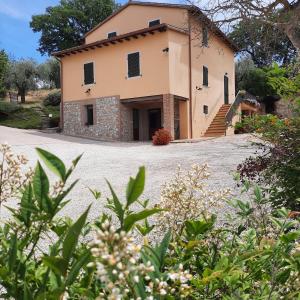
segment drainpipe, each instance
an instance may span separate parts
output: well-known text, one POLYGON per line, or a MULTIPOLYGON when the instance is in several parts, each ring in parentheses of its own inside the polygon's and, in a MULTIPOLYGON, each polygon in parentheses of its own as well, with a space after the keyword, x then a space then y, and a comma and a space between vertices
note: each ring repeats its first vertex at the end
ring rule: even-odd
POLYGON ((191 17, 189 13, 188 17, 189 35, 189 102, 190 100, 189 107, 189 111, 190 129, 190 137, 192 140, 193 136, 193 129, 192 110, 192 60, 191 55, 192 57, 191 39, 191 21, 190 19, 191 17))
POLYGON ((60 112, 60 127, 61 131, 63 131, 64 125, 64 113, 63 96, 63 65, 61 59, 58 59, 56 56, 55 58, 60 64, 60 81, 61 95, 60 112))

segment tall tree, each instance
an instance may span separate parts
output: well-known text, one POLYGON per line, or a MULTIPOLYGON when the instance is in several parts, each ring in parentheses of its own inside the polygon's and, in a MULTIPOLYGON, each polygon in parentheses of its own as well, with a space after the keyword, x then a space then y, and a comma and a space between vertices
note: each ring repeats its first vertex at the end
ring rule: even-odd
POLYGON ((54 58, 50 58, 45 62, 39 65, 38 67, 38 71, 39 77, 48 87, 53 88, 60 88, 60 66, 59 62, 55 59, 54 58))
POLYGON ((242 20, 258 20, 282 31, 289 39, 293 45, 298 51, 298 56, 300 49, 300 0, 267 0, 269 1, 257 0, 195 0, 191 2, 197 6, 219 27, 224 27, 226 24, 230 26, 242 20))
POLYGON ((37 15, 33 16, 30 25, 34 32, 40 32, 41 36, 38 49, 41 53, 50 55, 52 52, 61 50, 78 45, 81 42, 83 35, 89 31, 113 12, 118 6, 114 0, 61 0, 59 5, 47 8, 45 14, 37 15))
POLYGON ((0 53, 0 97, 4 97, 6 93, 5 78, 8 67, 9 61, 8 56, 4 50, 1 50, 0 53))
POLYGON ((233 31, 228 35, 239 49, 241 54, 244 56, 250 56, 257 67, 271 66, 274 61, 281 65, 287 65, 292 62, 297 55, 295 48, 285 34, 278 29, 273 27, 269 24, 264 23, 259 20, 254 19, 252 20, 242 20, 237 24, 233 26, 233 31))
POLYGON ((31 60, 25 60, 23 59, 19 61, 11 61, 8 70, 6 80, 8 86, 16 89, 21 97, 21 102, 24 103, 26 94, 29 90, 37 88, 37 65, 35 61, 31 60))

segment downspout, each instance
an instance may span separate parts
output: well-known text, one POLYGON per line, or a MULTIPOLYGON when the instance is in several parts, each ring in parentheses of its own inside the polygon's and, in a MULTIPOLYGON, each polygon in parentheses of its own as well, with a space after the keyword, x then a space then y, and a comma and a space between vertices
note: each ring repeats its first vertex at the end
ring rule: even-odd
POLYGON ((60 128, 62 132, 64 128, 64 113, 63 96, 63 65, 61 59, 58 59, 56 56, 55 58, 60 64, 60 83, 61 95, 60 112, 60 128))
POLYGON ((193 136, 193 129, 192 110, 192 60, 191 55, 192 57, 191 39, 191 22, 190 17, 191 19, 190 12, 188 16, 189 35, 189 102, 190 100, 189 107, 189 111, 190 129, 190 137, 192 140, 193 136))

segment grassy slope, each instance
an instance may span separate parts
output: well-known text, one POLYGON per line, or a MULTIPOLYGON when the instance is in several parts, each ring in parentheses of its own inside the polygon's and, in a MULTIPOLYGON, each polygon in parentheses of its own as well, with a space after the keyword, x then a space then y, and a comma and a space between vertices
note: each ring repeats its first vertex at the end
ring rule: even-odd
POLYGON ((1 115, 0 118, 0 125, 17 128, 26 129, 38 129, 42 127, 42 122, 40 114, 34 110, 34 107, 41 107, 43 111, 46 115, 52 114, 54 118, 59 118, 59 106, 54 107, 50 106, 44 107, 42 104, 42 100, 38 101, 37 99, 33 99, 35 100, 30 102, 31 98, 27 103, 23 104, 18 104, 18 109, 13 112, 9 112, 9 116, 8 117, 1 115))

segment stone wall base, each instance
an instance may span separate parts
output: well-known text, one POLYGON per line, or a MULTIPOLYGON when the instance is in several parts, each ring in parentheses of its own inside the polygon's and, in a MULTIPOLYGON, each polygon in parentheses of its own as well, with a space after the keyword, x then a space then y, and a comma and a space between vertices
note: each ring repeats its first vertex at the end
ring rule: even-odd
POLYGON ((68 135, 85 137, 108 141, 131 141, 133 138, 132 127, 132 110, 120 103, 119 97, 115 96, 111 97, 98 98, 100 99, 66 102, 64 104, 64 127, 63 132, 68 135), (93 105, 94 115, 94 125, 86 125, 86 105, 93 105))

